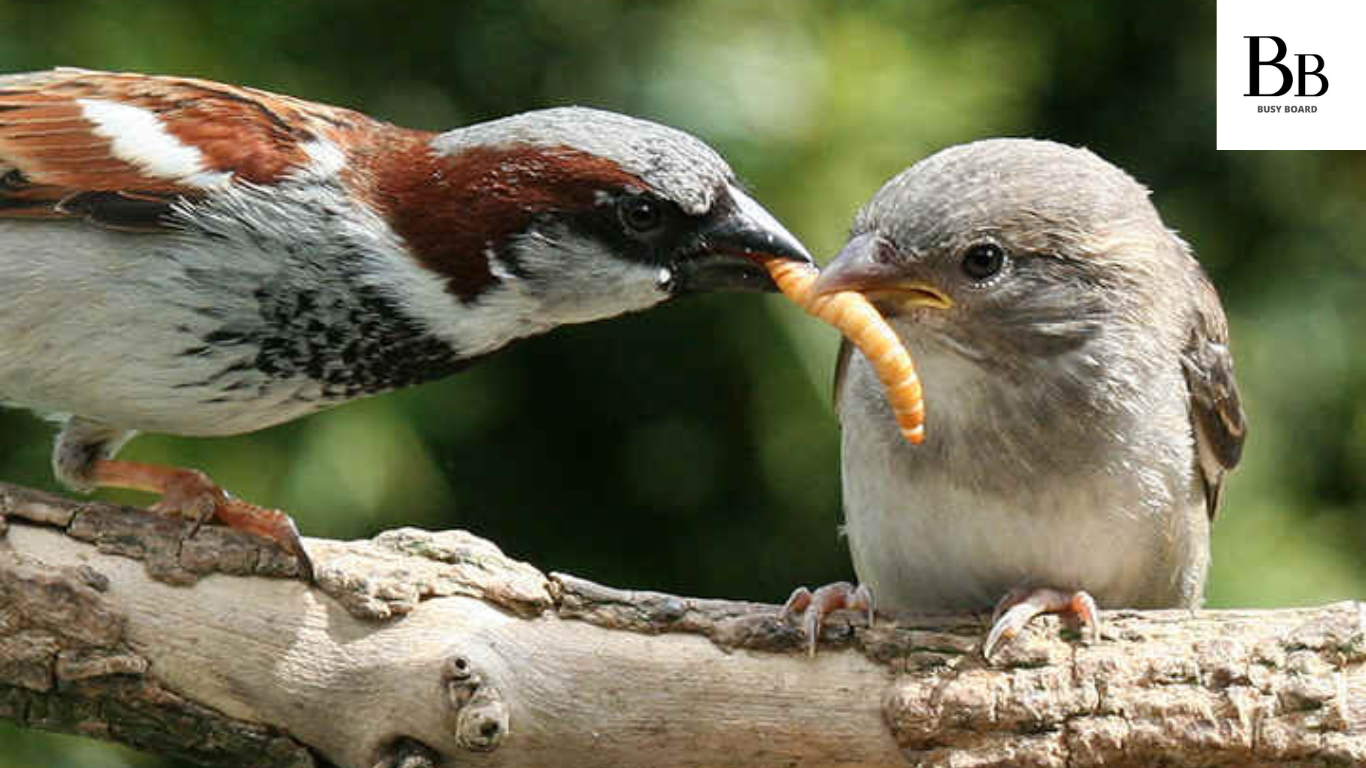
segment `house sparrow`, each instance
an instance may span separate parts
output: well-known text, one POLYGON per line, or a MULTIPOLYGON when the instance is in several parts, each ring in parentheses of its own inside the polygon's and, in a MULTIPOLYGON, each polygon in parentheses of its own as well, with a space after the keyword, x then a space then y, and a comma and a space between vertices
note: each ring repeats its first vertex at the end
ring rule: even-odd
POLYGON ((193 79, 63 69, 0 77, 0 400, 63 419, 52 460, 56 476, 71 488, 126 487, 163 494, 155 509, 221 521, 277 539, 311 571, 293 523, 286 515, 233 499, 199 472, 113 460, 117 450, 139 431, 196 436, 232 435, 258 430, 363 397, 446 376, 522 337, 647 308, 693 291, 772 290, 772 282, 751 257, 766 255, 810 261, 803 246, 741 188, 723 158, 690 134, 617 114, 577 107, 536 111, 438 134, 397 127, 348 110, 231 85, 193 79))
POLYGON ((804 610, 812 642, 825 612, 842 607, 868 608, 873 596, 882 607, 920 611, 998 607, 982 651, 988 657, 1042 611, 1070 612, 1097 631, 1096 607, 1195 607, 1201 602, 1209 556, 1209 532, 1227 472, 1239 461, 1246 426, 1234 380, 1226 320, 1216 293, 1184 242, 1164 226, 1142 185, 1091 152, 1044 141, 1000 139, 951 148, 920 162, 885 185, 856 217, 848 244, 825 269, 814 291, 861 291, 881 310, 918 361, 929 405, 925 442, 915 447, 903 440, 868 360, 845 344, 837 368, 835 398, 842 429, 843 496, 849 544, 862 591, 846 584, 795 594, 787 611, 804 610))

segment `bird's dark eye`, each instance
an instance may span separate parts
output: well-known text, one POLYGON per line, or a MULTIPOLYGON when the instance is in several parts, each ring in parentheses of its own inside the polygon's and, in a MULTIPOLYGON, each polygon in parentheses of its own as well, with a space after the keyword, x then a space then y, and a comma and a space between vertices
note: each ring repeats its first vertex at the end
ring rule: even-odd
POLYGON ((968 248, 962 257, 962 268, 965 274, 973 280, 980 281, 985 280, 999 273, 1005 265, 1006 259, 1006 253, 1000 246, 994 243, 978 243, 968 248))
POLYGON ((661 205, 656 201, 644 196, 630 196, 622 199, 618 204, 618 214, 623 225, 629 230, 637 234, 647 234, 659 229, 663 222, 663 214, 661 205))

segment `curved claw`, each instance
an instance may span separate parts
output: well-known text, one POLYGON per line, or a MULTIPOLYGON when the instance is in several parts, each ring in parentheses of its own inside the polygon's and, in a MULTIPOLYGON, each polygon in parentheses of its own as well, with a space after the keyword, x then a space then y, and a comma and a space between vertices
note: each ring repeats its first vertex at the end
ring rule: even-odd
POLYGON ((1017 588, 1012 590, 998 602, 992 617, 993 625, 983 643, 981 651, 984 659, 990 661, 992 656, 998 649, 1011 642, 1031 620, 1044 613, 1058 613, 1074 615, 1083 626, 1089 629, 1090 641, 1099 640, 1100 622, 1098 608, 1093 598, 1084 591, 1066 592, 1053 589, 1039 589, 1029 590, 1017 588))
POLYGON ((802 629, 807 641, 808 656, 814 657, 818 640, 827 616, 837 610, 861 610, 865 612, 868 625, 872 626, 874 619, 874 606, 871 590, 865 585, 861 584, 856 587, 848 582, 837 582, 820 587, 814 593, 803 586, 795 589, 781 609, 780 617, 785 620, 796 613, 803 613, 802 629))
POLYGON ((310 584, 315 583, 315 575, 312 563, 304 548, 296 526, 291 517, 280 510, 265 508, 227 496, 217 507, 212 515, 229 527, 254 533, 274 541, 295 558, 301 577, 310 584))

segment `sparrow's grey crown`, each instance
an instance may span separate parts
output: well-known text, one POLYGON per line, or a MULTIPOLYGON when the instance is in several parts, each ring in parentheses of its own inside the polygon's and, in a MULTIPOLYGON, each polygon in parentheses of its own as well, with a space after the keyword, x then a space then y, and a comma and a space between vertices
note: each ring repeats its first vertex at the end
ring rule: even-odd
POLYGON ((920 161, 887 183, 857 216, 852 232, 879 231, 903 248, 943 247, 958 241, 1009 230, 1086 246, 1101 232, 1150 227, 1165 231, 1144 187, 1126 173, 1088 150, 1048 141, 1028 139, 990 139, 946 149, 920 161))
POLYGON ((672 201, 688 214, 700 215, 709 211, 715 198, 734 177, 730 167, 716 152, 700 140, 682 131, 651 122, 612 112, 580 107, 562 107, 528 112, 447 132, 433 140, 432 147, 439 153, 453 155, 474 147, 526 145, 541 147, 569 147, 611 160, 623 170, 639 178, 657 194, 672 201))

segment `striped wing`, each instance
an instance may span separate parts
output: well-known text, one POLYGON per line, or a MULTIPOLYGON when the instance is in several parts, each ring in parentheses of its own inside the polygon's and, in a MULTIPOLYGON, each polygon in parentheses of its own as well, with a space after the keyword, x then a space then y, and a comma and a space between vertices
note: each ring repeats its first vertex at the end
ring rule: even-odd
POLYGON ((156 228, 171 202, 239 181, 268 185, 309 163, 308 145, 321 139, 336 141, 346 132, 369 129, 374 122, 359 113, 241 87, 193 79, 59 69, 46 72, 0 76, 0 217, 53 218, 79 216, 107 226, 135 229, 156 228))

